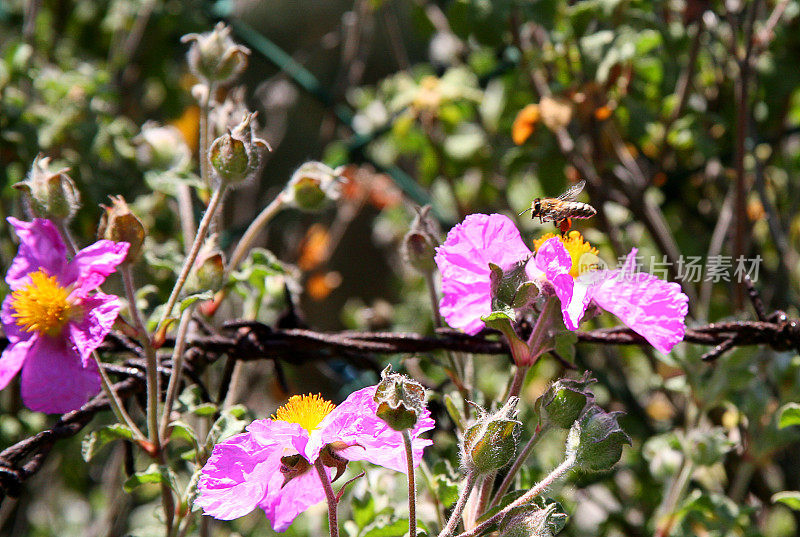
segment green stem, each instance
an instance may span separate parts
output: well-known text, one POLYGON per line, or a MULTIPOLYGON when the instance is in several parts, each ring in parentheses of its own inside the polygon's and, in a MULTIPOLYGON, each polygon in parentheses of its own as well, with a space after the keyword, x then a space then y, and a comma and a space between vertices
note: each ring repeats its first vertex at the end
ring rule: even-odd
POLYGON ((556 481, 568 472, 575 465, 575 456, 573 455, 567 458, 547 476, 524 494, 516 500, 508 505, 491 517, 468 531, 461 533, 456 537, 474 537, 480 535, 486 531, 489 527, 503 519, 507 514, 516 508, 529 502, 540 495, 556 481))
POLYGON ((416 496, 415 473, 413 462, 413 456, 412 445, 410 435, 408 430, 403 430, 402 435, 405 449, 407 465, 408 489, 409 517, 409 527, 410 537, 416 537, 416 496))
POLYGON ((473 470, 467 474, 467 479, 452 513, 445 527, 443 528, 438 537, 449 537, 454 533, 462 516, 466 503, 475 484, 477 479, 477 475, 473 470))
POLYGON ((336 495, 333 491, 330 479, 319 457, 314 464, 324 488, 327 500, 330 537, 339 537, 337 508, 338 502, 336 495))
POLYGON ((172 369, 168 385, 160 427, 159 434, 160 437, 165 443, 167 439, 171 412, 180 385, 183 363, 183 356, 186 346, 186 336, 191 319, 191 316, 194 309, 194 305, 190 305, 183 312, 181 316, 172 357, 172 369))
POLYGON ((225 191, 225 186, 221 186, 214 191, 207 209, 200 223, 191 249, 185 260, 179 276, 167 302, 161 319, 156 330, 157 337, 161 337, 161 333, 167 320, 171 315, 180 293, 192 268, 216 212, 219 207, 225 191))
POLYGON ((210 101, 215 89, 214 84, 209 84, 206 88, 206 93, 202 98, 200 103, 199 134, 199 156, 201 177, 206 188, 211 189, 211 176, 209 168, 209 127, 210 101))
POLYGON ((237 268, 239 264, 250 250, 254 242, 264 228, 284 205, 285 191, 281 191, 268 206, 264 208, 258 216, 251 223, 239 241, 231 256, 226 272, 229 273, 237 268))
POLYGON ((530 368, 530 366, 522 365, 517 365, 515 368, 515 373, 510 387, 509 388, 507 399, 511 397, 518 397, 525 379, 526 375, 530 368))
POLYGON ((97 352, 93 350, 92 356, 97 365, 101 379, 102 388, 108 398, 110 406, 118 421, 131 429, 135 438, 140 441, 146 440, 145 436, 125 410, 120 398, 113 386, 105 370, 97 352))
POLYGON ((549 423, 540 428, 538 426, 532 436, 526 444, 504 478, 493 499, 490 505, 492 507, 498 504, 502 497, 509 488, 519 470, 527 460, 533 448, 538 442, 543 435, 549 428, 549 423))
POLYGON ((147 331, 136 303, 131 263, 125 262, 120 268, 128 301, 130 314, 141 340, 146 359, 147 389, 147 411, 148 437, 156 453, 160 451, 160 444, 158 430, 158 401, 160 394, 160 387, 157 358, 151 343, 150 336, 147 331))

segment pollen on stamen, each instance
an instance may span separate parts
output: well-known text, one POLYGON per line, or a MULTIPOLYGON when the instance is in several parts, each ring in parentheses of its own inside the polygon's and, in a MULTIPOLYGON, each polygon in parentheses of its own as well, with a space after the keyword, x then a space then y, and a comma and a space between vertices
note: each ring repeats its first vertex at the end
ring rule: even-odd
POLYGON ((47 275, 42 269, 30 274, 31 282, 12 293, 11 307, 14 313, 15 323, 26 332, 36 332, 54 337, 59 334, 64 326, 70 319, 73 313, 73 304, 69 301, 70 289, 59 284, 56 277, 47 275))
POLYGON ((580 233, 576 230, 572 230, 565 236, 549 233, 534 241, 534 249, 538 250, 541 245, 550 238, 557 237, 563 244, 565 248, 570 255, 572 262, 572 266, 570 270, 570 275, 574 278, 578 277, 581 273, 590 269, 590 265, 585 262, 587 258, 582 256, 586 254, 592 254, 592 258, 598 259, 598 250, 585 241, 580 233))
POLYGON ((289 398, 286 404, 278 408, 272 418, 274 420, 279 420, 298 424, 309 432, 313 431, 319 424, 335 407, 333 403, 322 398, 320 394, 310 394, 306 395, 295 395, 289 398))

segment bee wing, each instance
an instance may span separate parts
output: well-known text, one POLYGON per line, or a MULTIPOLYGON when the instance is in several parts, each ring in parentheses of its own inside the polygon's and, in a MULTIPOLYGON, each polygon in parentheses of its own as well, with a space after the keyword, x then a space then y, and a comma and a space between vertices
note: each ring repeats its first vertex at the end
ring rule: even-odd
POLYGON ((581 193, 585 186, 585 180, 581 180, 581 181, 571 187, 557 198, 560 201, 575 201, 580 193, 581 193))

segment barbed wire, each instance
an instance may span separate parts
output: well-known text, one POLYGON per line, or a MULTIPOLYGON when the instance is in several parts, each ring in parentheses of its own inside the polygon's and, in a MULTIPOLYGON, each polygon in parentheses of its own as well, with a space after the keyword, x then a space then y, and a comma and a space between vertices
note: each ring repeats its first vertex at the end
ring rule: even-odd
MULTIPOLYGON (((374 355, 424 353, 440 351, 456 351, 490 355, 509 354, 508 346, 496 334, 489 332, 472 336, 448 329, 438 330, 435 335, 427 336, 414 333, 345 331, 333 333, 301 329, 275 329, 262 323, 251 321, 235 321, 226 323, 219 332, 213 332, 206 324, 196 320, 198 331, 188 342, 183 367, 188 381, 197 385, 204 400, 211 402, 212 398, 201 380, 201 374, 208 365, 227 355, 239 361, 272 360, 288 364, 299 364, 338 357, 365 369, 379 370, 380 364, 374 355)), ((38 471, 56 442, 76 435, 99 413, 110 408, 105 395, 100 394, 79 409, 61 416, 52 427, 16 443, 0 452, 0 503, 6 496, 19 497, 24 482, 38 471)), ((755 306, 759 320, 712 323, 686 329, 684 342, 714 347, 701 358, 710 362, 734 347, 763 345, 778 351, 793 349, 800 352, 800 322, 779 311, 765 316, 762 307, 755 306)), ((105 364, 107 372, 119 380, 113 385, 122 399, 128 399, 144 391, 146 383, 144 362, 139 345, 128 337, 115 332, 108 337, 101 350, 114 354, 129 353, 135 356, 121 365, 105 364)), ((577 332, 579 343, 611 345, 647 345, 646 339, 625 327, 577 332)), ((165 379, 170 375, 172 365, 166 353, 160 362, 159 372, 165 379)), ((2 339, 0 346, 5 347, 8 340, 2 339)), ((167 340, 165 348, 173 343, 167 340)))

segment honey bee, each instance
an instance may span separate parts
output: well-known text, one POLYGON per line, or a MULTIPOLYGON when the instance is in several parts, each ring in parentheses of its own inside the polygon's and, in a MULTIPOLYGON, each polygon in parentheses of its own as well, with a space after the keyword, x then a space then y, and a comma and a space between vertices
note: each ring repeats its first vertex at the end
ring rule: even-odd
POLYGON ((596 209, 587 203, 575 201, 585 186, 585 179, 578 183, 556 198, 537 198, 533 200, 531 207, 522 212, 520 216, 530 209, 532 219, 538 217, 541 223, 548 221, 553 221, 555 226, 564 234, 571 228, 571 218, 584 219, 593 217, 596 213, 596 209))

